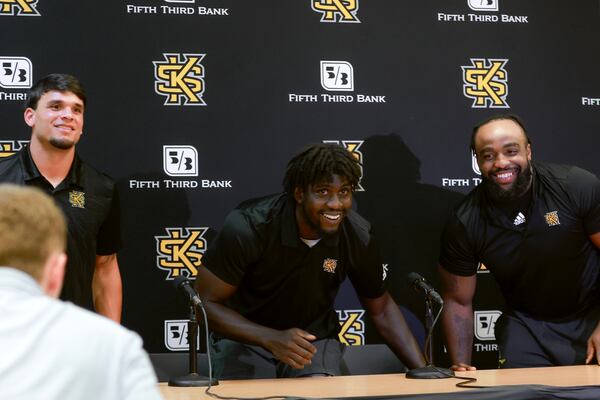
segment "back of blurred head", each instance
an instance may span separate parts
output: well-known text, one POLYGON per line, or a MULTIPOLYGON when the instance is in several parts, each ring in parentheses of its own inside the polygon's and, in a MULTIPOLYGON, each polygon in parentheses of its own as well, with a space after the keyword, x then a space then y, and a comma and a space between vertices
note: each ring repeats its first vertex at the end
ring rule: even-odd
POLYGON ((61 211, 50 197, 37 189, 9 184, 0 184, 0 267, 11 267, 22 271, 33 277, 40 285, 46 294, 57 298, 62 287, 66 262, 65 248, 66 244, 66 225, 64 217, 61 211))

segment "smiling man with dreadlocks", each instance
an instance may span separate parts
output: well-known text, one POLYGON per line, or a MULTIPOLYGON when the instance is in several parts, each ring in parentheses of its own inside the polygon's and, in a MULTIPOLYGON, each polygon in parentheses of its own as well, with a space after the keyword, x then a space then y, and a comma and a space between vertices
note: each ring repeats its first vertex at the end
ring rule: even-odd
POLYGON ((227 379, 340 375, 344 346, 338 340, 340 326, 334 307, 334 299, 343 280, 348 276, 377 330, 402 362, 410 368, 425 366, 424 358, 399 308, 386 290, 380 256, 370 230, 370 224, 352 210, 352 197, 360 177, 360 164, 348 151, 338 145, 316 144, 307 148, 288 163, 284 180, 284 193, 244 202, 229 214, 220 233, 207 249, 197 276, 196 286, 205 303, 212 332, 212 354, 217 377, 227 379))

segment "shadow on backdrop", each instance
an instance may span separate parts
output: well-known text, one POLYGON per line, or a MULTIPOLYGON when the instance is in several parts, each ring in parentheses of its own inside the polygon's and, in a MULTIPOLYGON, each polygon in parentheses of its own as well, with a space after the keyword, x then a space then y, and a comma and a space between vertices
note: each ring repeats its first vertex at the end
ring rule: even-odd
MULTIPOLYGON (((406 315, 409 324, 417 319, 423 323, 425 310, 424 298, 406 285, 408 272, 417 272, 439 289, 439 285, 436 270, 438 262, 440 236, 446 220, 455 205, 462 199, 465 195, 432 185, 420 183, 420 161, 406 145, 401 137, 396 134, 370 136, 366 139, 360 149, 363 155, 364 165, 363 177, 361 183, 365 190, 355 194, 358 212, 372 224, 373 232, 380 246, 383 262, 388 264, 388 288, 395 301, 415 316, 406 315)), ((434 356, 437 366, 444 362, 442 354, 441 335, 438 328, 435 334, 434 356)), ((423 326, 410 326, 421 344, 423 326)), ((381 339, 369 338, 370 322, 367 322, 367 344, 381 339)))

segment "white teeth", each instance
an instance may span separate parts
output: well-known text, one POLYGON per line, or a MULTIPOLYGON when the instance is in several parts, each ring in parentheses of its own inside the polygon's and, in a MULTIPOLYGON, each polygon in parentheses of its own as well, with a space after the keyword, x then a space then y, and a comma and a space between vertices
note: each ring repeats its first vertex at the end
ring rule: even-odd
POLYGON ((508 178, 513 175, 512 174, 510 171, 509 173, 507 173, 497 174, 498 178, 502 179, 507 178, 508 178))
POLYGON ((328 214, 323 214, 324 217, 328 219, 333 221, 337 221, 340 217, 340 215, 338 214, 334 215, 328 214))

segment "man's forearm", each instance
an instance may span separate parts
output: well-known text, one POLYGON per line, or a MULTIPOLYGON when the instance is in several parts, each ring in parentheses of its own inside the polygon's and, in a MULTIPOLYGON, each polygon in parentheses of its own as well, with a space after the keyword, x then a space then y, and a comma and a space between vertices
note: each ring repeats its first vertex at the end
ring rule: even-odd
POLYGON ((423 354, 406 321, 400 309, 387 292, 386 294, 377 299, 370 299, 362 298, 361 301, 368 310, 378 332, 396 355, 408 368, 412 369, 425 366, 425 361, 423 354))
POLYGON ((252 322, 237 312, 226 306, 221 304, 205 300, 204 304, 207 314, 210 330, 223 336, 236 341, 247 344, 265 347, 265 340, 274 330, 265 326, 252 322))
POLYGON ((107 317, 120 324, 122 308, 122 283, 116 255, 114 254, 106 256, 97 256, 95 269, 93 278, 92 287, 94 307, 98 313, 107 317))
POLYGON ((471 365, 471 358, 473 342, 473 315, 472 306, 467 306, 461 305, 453 301, 446 301, 442 317, 442 323, 445 336, 447 348, 452 363, 456 365, 461 364, 471 365))

